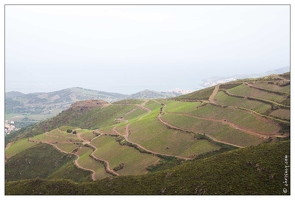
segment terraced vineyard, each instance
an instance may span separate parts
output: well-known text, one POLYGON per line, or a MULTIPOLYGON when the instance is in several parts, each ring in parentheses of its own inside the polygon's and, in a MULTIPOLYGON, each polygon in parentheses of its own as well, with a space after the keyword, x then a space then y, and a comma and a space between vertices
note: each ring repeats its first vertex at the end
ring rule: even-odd
POLYGON ((273 111, 269 114, 272 116, 280 118, 286 120, 290 120, 290 110, 286 109, 278 109, 273 111))
POLYGON ((257 88, 250 87, 248 84, 242 84, 238 86, 230 89, 228 91, 233 94, 236 95, 238 95, 247 96, 260 98, 277 102, 281 102, 286 99, 286 95, 280 95, 273 93, 257 89, 257 88))
POLYGON ((92 143, 98 149, 93 153, 97 157, 106 160, 110 163, 110 168, 115 170, 121 163, 122 169, 116 171, 120 175, 132 175, 143 174, 147 173, 146 167, 156 162, 160 159, 158 157, 148 154, 142 154, 137 150, 126 145, 121 145, 116 141, 114 137, 108 136, 102 136, 95 139, 92 143))
MULTIPOLYGON (((44 143, 58 150, 63 155, 72 157, 66 162, 59 162, 65 164, 51 174, 44 173, 44 178, 53 179, 67 170, 77 173, 77 177, 65 176, 75 181, 98 180, 113 176, 139 175, 166 168, 184 162, 232 150, 238 148, 243 148, 267 142, 289 138, 290 118, 290 107, 287 102, 290 97, 290 88, 286 79, 269 77, 262 80, 258 79, 250 82, 235 82, 222 84, 186 95, 172 99, 144 100, 123 100, 107 106, 89 107, 81 102, 68 110, 63 112, 57 117, 44 122, 42 126, 51 127, 51 130, 40 132, 42 124, 35 127, 39 132, 29 133, 24 133, 24 138, 16 141, 12 140, 7 144, 5 153, 6 162, 18 155, 44 143), (64 122, 61 127, 60 119, 64 122)), ((19 162, 25 162, 19 156, 19 162)))
POLYGON ((223 92, 224 91, 219 91, 217 95, 215 96, 217 104, 222 105, 229 106, 233 106, 242 107, 248 109, 253 110, 260 113, 263 113, 270 109, 271 109, 271 105, 259 101, 251 100, 245 98, 241 98, 230 96, 223 92))

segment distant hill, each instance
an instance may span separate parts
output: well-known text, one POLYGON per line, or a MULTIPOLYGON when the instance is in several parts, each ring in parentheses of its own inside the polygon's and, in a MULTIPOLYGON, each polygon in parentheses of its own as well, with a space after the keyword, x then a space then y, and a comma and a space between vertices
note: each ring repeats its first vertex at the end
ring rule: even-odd
POLYGON ((91 90, 77 87, 46 93, 33 93, 25 94, 18 92, 7 92, 5 98, 5 114, 6 118, 15 121, 15 126, 18 128, 24 127, 42 120, 55 116, 62 111, 70 107, 70 105, 78 101, 85 100, 98 99, 110 102, 115 101, 126 98, 129 95, 99 91, 91 90))
POLYGON ((164 98, 175 97, 181 95, 181 93, 173 92, 158 92, 150 90, 146 90, 133 94, 129 95, 86 89, 77 87, 46 93, 33 93, 25 94, 18 92, 7 92, 5 100, 5 111, 6 117, 15 122, 16 128, 21 128, 45 119, 55 116, 62 111, 70 107, 70 105, 78 101, 89 100, 103 100, 109 102, 113 102, 125 99, 141 99, 164 98))
POLYGON ((144 90, 140 92, 133 94, 129 95, 127 99, 149 99, 166 98, 175 97, 181 95, 181 93, 173 92, 159 92, 151 90, 145 89, 147 90, 144 90))
POLYGON ((14 91, 10 91, 12 92, 8 92, 4 95, 7 95, 4 97, 8 98, 12 98, 22 96, 26 94, 20 92, 14 91))

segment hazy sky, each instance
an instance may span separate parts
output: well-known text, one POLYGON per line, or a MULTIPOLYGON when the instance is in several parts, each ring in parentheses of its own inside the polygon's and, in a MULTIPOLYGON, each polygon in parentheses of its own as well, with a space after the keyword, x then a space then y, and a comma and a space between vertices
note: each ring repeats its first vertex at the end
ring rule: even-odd
POLYGON ((100 5, 92 6, 21 6, 5 5, 5 83, 6 91, 18 91, 26 93, 35 92, 49 92, 76 86, 91 89, 129 94, 145 89, 164 91, 176 88, 195 90, 200 88, 199 84, 202 79, 214 76, 260 73, 281 67, 290 66, 290 7, 286 5, 276 6, 208 6, 202 5, 130 6, 104 6, 100 5))

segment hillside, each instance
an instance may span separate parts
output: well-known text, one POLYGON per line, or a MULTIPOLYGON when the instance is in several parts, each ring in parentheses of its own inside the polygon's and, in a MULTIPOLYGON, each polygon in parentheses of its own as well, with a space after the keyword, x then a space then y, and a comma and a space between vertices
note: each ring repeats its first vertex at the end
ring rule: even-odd
POLYGON ((181 95, 181 93, 173 92, 158 92, 149 90, 145 90, 134 94, 129 95, 85 89, 83 88, 75 87, 58 91, 46 93, 35 93, 25 94, 18 92, 7 92, 5 95, 5 119, 12 121, 14 121, 16 127, 21 128, 35 123, 48 118, 55 116, 64 110, 68 109, 70 105, 78 101, 89 100, 89 99, 98 100, 103 100, 109 102, 113 102, 125 99, 143 99, 162 98, 175 97, 181 95))
POLYGON ((14 91, 10 91, 12 92, 8 92, 4 95, 6 95, 6 98, 12 98, 22 96, 26 94, 20 92, 14 91))
MULTIPOLYGON (((14 175, 18 170, 14 167, 18 161, 23 167, 27 165, 26 157, 18 155, 34 155, 32 148, 37 148, 38 144, 45 143, 70 156, 75 155, 75 160, 63 164, 49 174, 40 177, 31 172, 34 168, 24 168, 23 174, 31 174, 30 178, 58 179, 64 168, 84 170, 92 173, 81 177, 78 180, 87 180, 92 179, 97 184, 113 180, 118 180, 118 182, 143 180, 143 177, 152 177, 156 185, 165 183, 167 175, 162 170, 182 170, 191 163, 202 163, 214 158, 224 158, 227 162, 220 160, 208 163, 207 170, 198 173, 198 179, 187 171, 188 176, 192 176, 196 182, 206 180, 210 183, 205 191, 206 194, 214 194, 213 190, 220 194, 241 194, 247 192, 255 194, 281 194, 271 186, 265 186, 267 180, 274 180, 278 169, 273 162, 270 167, 270 154, 277 156, 277 145, 285 145, 284 149, 289 151, 290 126, 290 73, 275 75, 254 79, 247 79, 221 84, 185 95, 168 99, 129 99, 110 103, 99 100, 88 100, 75 103, 68 109, 56 116, 30 127, 24 128, 6 137, 6 168, 9 163, 14 163, 9 166, 12 175, 7 176, 6 180, 24 180, 24 176, 14 175), (210 182, 215 178, 210 176, 210 170, 217 170, 217 174, 221 173, 220 181, 224 180, 241 187, 251 178, 262 185, 248 185, 249 190, 231 190, 231 188, 222 188, 210 182), (248 167, 238 164, 237 172, 229 179, 225 174, 229 175, 227 164, 231 160, 248 161, 242 158, 249 158, 248 167), (257 146, 256 154, 261 156, 252 159, 250 155, 254 146, 257 146), (239 159, 234 152, 244 152, 239 159), (213 162, 222 163, 219 168, 213 162), (161 178, 151 174, 162 174, 161 178), (258 188, 263 189, 264 192, 258 193, 258 188), (239 184, 235 183, 238 179, 243 181, 239 184), (267 154, 263 148, 269 149, 267 154), (11 179, 10 176, 18 178, 11 179), (264 175, 260 176, 262 171, 264 175)), ((170 184, 171 190, 161 189, 172 195, 174 186, 180 192, 176 194, 191 194, 191 189, 179 189, 181 182, 174 181, 170 184)), ((134 192, 129 189, 123 192, 119 188, 112 192, 106 189, 111 194, 130 194, 134 192)), ((179 180, 191 179, 183 175, 184 171, 177 175, 179 180)), ((159 189, 156 193, 155 188, 150 191, 155 194, 159 194, 159 189)), ((204 187, 200 192, 198 187, 197 194, 204 192, 204 187)), ((84 187, 84 183, 79 186, 77 190, 84 187)), ((54 184, 45 180, 44 184, 54 184)), ((187 168, 193 171, 200 168, 187 168)), ((270 185, 278 183, 275 181, 271 181, 270 185)), ((123 188, 117 182, 113 184, 123 188)), ((72 176, 67 178, 76 181, 72 176)), ((95 191, 88 189, 89 194, 95 191)), ((102 193, 98 189, 95 193, 102 193)), ((38 179, 37 183, 44 181, 38 179)))
POLYGON ((89 176, 90 172, 81 170, 79 168, 73 167, 72 162, 76 157, 72 155, 68 155, 63 153, 59 151, 55 148, 50 145, 46 144, 38 144, 28 149, 23 151, 7 161, 6 164, 5 176, 5 180, 10 181, 15 180, 35 178, 35 177, 46 178, 58 173, 58 177, 57 175, 56 178, 64 178, 71 179, 75 181, 87 180, 89 176), (68 166, 65 171, 65 166, 68 166), (58 172, 63 170, 63 173, 58 172))
POLYGON ((5 96, 5 118, 9 120, 14 121, 17 128, 21 128, 35 123, 42 120, 55 116, 62 111, 68 109, 70 105, 78 101, 85 100, 93 99, 97 99, 104 100, 109 102, 118 100, 119 99, 124 99, 127 95, 120 94, 86 89, 75 87, 53 92, 45 93, 35 93, 25 94, 18 92, 7 92, 5 96))
POLYGON ((38 178, 29 180, 5 182, 5 195, 18 194, 44 194, 59 195, 63 194, 72 195, 79 195, 86 194, 93 195, 97 194, 104 195, 114 194, 159 195, 163 194, 172 195, 192 194, 203 195, 245 195, 249 194, 254 195, 268 195, 273 194, 277 195, 290 194, 290 188, 285 186, 282 182, 283 180, 285 166, 289 166, 289 161, 290 149, 289 140, 284 142, 270 143, 233 151, 210 157, 203 159, 188 162, 167 170, 138 176, 131 176, 107 178, 100 181, 79 183, 67 180, 47 180, 38 178), (286 162, 283 160, 287 154, 286 162), (284 187, 286 192, 282 192, 284 187))

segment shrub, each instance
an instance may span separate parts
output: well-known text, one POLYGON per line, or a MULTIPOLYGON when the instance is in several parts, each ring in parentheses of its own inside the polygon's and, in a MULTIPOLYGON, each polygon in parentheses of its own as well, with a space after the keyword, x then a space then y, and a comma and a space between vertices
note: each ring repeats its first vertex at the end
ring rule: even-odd
POLYGON ((196 133, 194 136, 194 138, 198 140, 203 140, 208 138, 206 137, 204 132, 204 134, 202 134, 196 133))
POLYGON ((67 129, 67 133, 71 133, 73 131, 71 129, 67 129))
POLYGON ((117 171, 123 169, 124 165, 124 163, 120 163, 120 164, 112 169, 115 171, 117 171))

